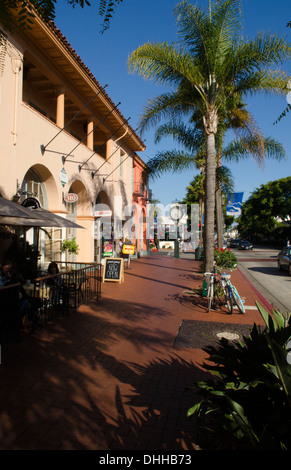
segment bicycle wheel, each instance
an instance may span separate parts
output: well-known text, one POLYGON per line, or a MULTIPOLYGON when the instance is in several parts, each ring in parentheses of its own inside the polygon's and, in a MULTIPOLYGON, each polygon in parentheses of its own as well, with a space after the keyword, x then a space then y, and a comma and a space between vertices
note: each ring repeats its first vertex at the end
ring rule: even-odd
POLYGON ((233 312, 233 298, 231 294, 231 292, 229 292, 229 290, 226 286, 225 291, 225 295, 226 305, 228 309, 229 314, 232 314, 233 312))
POLYGON ((207 294, 208 300, 208 312, 210 312, 212 304, 213 298, 213 284, 212 282, 208 288, 208 296, 207 294))
POLYGON ((229 295, 229 292, 227 286, 223 286, 219 285, 218 287, 217 285, 217 289, 216 293, 218 301, 221 306, 226 306, 230 315, 231 314, 233 313, 233 304, 231 295, 229 295))
POLYGON ((245 309, 242 301, 235 287, 235 286, 232 285, 231 288, 232 295, 235 303, 237 306, 241 314, 245 313, 245 309))

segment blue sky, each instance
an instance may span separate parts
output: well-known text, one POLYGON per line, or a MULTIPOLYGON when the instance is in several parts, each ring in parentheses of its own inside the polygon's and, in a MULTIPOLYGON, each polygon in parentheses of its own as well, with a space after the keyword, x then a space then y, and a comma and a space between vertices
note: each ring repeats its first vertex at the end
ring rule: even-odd
MULTIPOLYGON (((92 7, 72 8, 63 0, 58 0, 55 21, 57 26, 102 86, 108 84, 106 91, 115 103, 121 102, 119 108, 125 118, 131 117, 130 124, 135 130, 147 100, 165 91, 162 87, 146 81, 137 75, 128 74, 127 57, 139 46, 149 41, 159 42, 166 41, 170 43, 176 41, 176 25, 173 10, 178 0, 125 0, 116 10, 109 29, 104 34, 100 33, 102 20, 98 13, 99 0, 91 0, 92 7)), ((268 96, 264 95, 247 99, 248 109, 254 116, 265 136, 270 136, 280 141, 284 146, 288 156, 287 160, 279 163, 270 159, 266 160, 264 165, 261 169, 253 160, 249 159, 239 163, 228 164, 234 179, 236 192, 244 192, 244 202, 251 193, 262 184, 291 175, 290 159, 291 153, 291 112, 276 125, 272 125, 287 105, 286 97, 268 96)), ((242 34, 252 39, 257 32, 262 31, 279 34, 286 37, 291 43, 291 29, 286 27, 287 22, 291 20, 291 0, 242 0, 243 27, 242 34)), ((178 173, 167 173, 150 183, 154 198, 166 205, 176 200, 180 200, 185 196, 187 186, 198 172, 194 169, 178 173)), ((138 154, 146 162, 160 150, 166 150, 176 147, 170 139, 164 140, 157 146, 154 142, 154 128, 142 136, 147 148, 138 154)), ((209 0, 192 0, 202 8, 208 8, 209 0)), ((284 68, 291 77, 291 63, 287 63, 284 68)))

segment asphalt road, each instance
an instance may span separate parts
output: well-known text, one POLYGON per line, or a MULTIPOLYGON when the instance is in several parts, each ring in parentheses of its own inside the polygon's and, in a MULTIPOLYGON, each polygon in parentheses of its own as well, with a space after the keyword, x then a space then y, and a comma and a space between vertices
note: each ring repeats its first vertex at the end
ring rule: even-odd
POLYGON ((287 271, 279 271, 277 267, 277 257, 279 250, 262 247, 257 247, 255 245, 252 251, 237 250, 233 249, 233 250, 238 258, 238 266, 243 273, 260 293, 271 305, 282 313, 289 311, 291 312, 291 277, 287 271))

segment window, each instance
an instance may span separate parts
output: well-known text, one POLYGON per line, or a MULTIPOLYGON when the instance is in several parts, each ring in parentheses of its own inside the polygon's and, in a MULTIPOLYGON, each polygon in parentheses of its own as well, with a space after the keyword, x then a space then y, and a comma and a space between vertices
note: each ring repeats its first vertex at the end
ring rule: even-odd
POLYGON ((61 260, 62 256, 62 228, 47 228, 45 233, 44 246, 44 261, 46 265, 53 261, 57 261, 61 260))
MULTIPOLYGON (((69 203, 67 201, 66 206, 66 210, 67 208, 68 212, 67 218, 76 223, 77 211, 77 202, 69 203)), ((76 237, 76 229, 74 228, 67 228, 66 231, 66 239, 71 240, 76 237)), ((77 256, 73 253, 66 252, 66 261, 69 262, 75 262, 77 256)), ((68 193, 72 193, 74 192, 71 187, 68 193)))
POLYGON ((35 170, 31 169, 27 171, 27 172, 24 178, 21 188, 21 200, 24 200, 27 196, 34 197, 39 201, 41 207, 47 207, 47 199, 46 195, 45 186, 41 178, 35 170))

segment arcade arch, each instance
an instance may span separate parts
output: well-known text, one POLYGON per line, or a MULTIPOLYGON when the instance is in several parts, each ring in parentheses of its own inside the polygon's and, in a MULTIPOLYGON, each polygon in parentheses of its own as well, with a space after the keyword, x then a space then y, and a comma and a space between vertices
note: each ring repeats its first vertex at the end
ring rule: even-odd
MULTIPOLYGON (((41 207, 45 209, 58 206, 58 189, 53 175, 43 164, 36 164, 28 169, 24 176, 19 190, 20 198, 20 202, 24 204, 27 199, 36 200, 36 202, 41 207)), ((24 244, 28 243, 30 245, 36 247, 40 254, 39 263, 43 266, 53 247, 58 246, 61 242, 61 230, 54 232, 54 229, 50 228, 24 228, 21 230, 20 237, 24 239, 24 244)))
POLYGON ((94 222, 94 261, 100 263, 103 257, 112 256, 116 250, 115 242, 113 234, 114 227, 113 226, 113 208, 108 195, 103 189, 97 195, 95 204, 93 208, 94 222), (110 211, 108 215, 101 215, 106 213, 110 211))
MULTIPOLYGON (((72 182, 69 189, 68 193, 72 193, 77 196, 77 200, 73 202, 65 202, 65 206, 67 211, 67 218, 76 223, 80 223, 80 225, 88 219, 91 219, 92 215, 92 210, 89 195, 85 184, 79 179, 72 182)), ((74 228, 66 228, 66 238, 70 240, 76 239, 77 244, 80 248, 81 256, 85 256, 83 260, 88 259, 88 250, 90 253, 90 248, 88 245, 88 239, 86 240, 87 231, 82 230, 78 230, 78 231, 74 228)), ((77 253, 66 252, 64 256, 65 256, 65 261, 70 262, 75 262, 77 253)))

